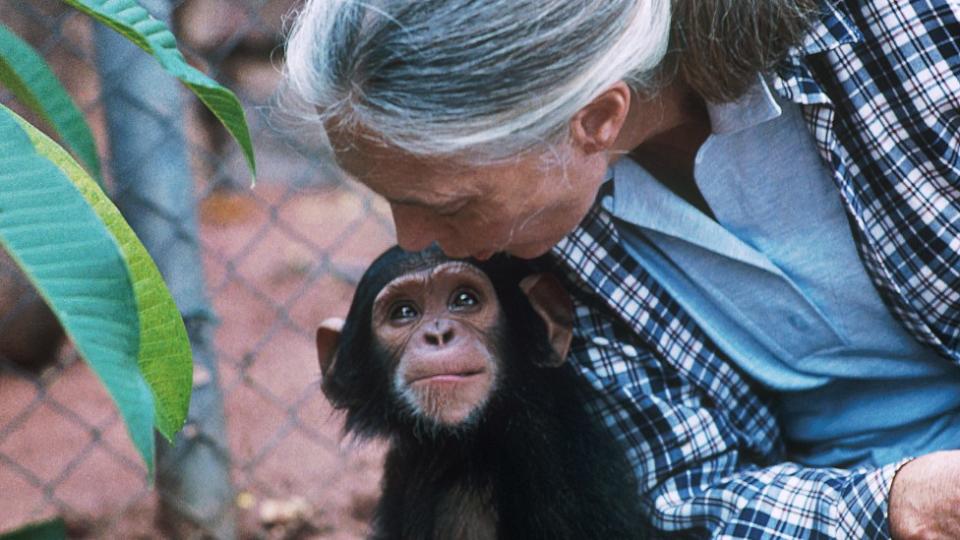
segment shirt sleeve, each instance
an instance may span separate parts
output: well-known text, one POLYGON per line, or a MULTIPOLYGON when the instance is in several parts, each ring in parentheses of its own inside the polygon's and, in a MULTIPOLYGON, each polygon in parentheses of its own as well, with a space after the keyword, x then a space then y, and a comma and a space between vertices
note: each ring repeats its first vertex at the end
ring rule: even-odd
POLYGON ((854 470, 807 467, 784 461, 776 421, 755 392, 729 392, 725 402, 712 398, 664 362, 630 344, 631 335, 577 336, 572 353, 575 366, 597 391, 592 405, 625 448, 639 480, 647 536, 655 538, 806 538, 861 539, 888 538, 887 497, 895 473, 903 463, 854 470))

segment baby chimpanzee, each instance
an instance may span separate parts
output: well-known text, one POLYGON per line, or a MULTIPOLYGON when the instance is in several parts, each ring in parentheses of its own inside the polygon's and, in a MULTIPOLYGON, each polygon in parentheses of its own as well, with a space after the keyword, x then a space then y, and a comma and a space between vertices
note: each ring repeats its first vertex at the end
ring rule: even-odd
POLYGON ((564 361, 572 336, 572 302, 555 277, 543 273, 522 278, 519 264, 503 259, 479 263, 449 260, 436 250, 410 254, 393 247, 374 262, 361 280, 341 333, 322 326, 317 336, 324 392, 337 409, 346 409, 346 431, 363 437, 386 437, 391 442, 384 469, 383 492, 373 523, 373 538, 440 540, 475 539, 617 539, 642 537, 635 479, 621 448, 598 419, 587 412, 586 385, 564 361))

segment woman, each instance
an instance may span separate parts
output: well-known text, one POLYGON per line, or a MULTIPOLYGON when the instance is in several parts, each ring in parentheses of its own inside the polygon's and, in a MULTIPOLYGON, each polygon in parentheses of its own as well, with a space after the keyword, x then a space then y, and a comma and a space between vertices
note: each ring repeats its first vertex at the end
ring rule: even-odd
POLYGON ((527 259, 548 253, 578 295, 578 325, 572 361, 599 391, 598 409, 624 443, 641 482, 645 519, 654 534, 737 537, 909 537, 924 532, 960 538, 960 452, 960 424, 960 137, 957 122, 960 105, 960 10, 951 0, 846 2, 795 0, 488 0, 311 0, 300 13, 288 47, 287 72, 293 87, 314 107, 343 169, 390 201, 401 247, 418 250, 436 241, 448 255, 485 258, 501 250, 527 259))

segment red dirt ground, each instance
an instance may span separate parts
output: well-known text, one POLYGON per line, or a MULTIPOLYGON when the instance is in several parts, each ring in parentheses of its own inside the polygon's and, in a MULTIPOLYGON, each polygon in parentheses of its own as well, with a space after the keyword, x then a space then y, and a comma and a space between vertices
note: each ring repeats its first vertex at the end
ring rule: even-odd
MULTIPOLYGON (((287 186, 262 184, 254 190, 211 194, 201 204, 201 229, 205 271, 213 306, 220 320, 216 342, 233 462, 233 476, 238 492, 236 503, 241 538, 296 538, 361 539, 377 495, 382 452, 378 447, 359 448, 339 441, 340 419, 332 413, 317 388, 318 374, 312 332, 323 318, 344 313, 352 294, 351 280, 394 239, 382 206, 355 188, 310 188, 290 194, 287 186), (265 523, 279 512, 289 514, 285 522, 271 527, 265 523)), ((68 349, 60 366, 47 371, 38 383, 12 376, 0 377, 0 530, 61 512, 66 514, 74 538, 163 538, 154 525, 156 495, 148 489, 143 469, 108 398, 93 375, 68 349)))

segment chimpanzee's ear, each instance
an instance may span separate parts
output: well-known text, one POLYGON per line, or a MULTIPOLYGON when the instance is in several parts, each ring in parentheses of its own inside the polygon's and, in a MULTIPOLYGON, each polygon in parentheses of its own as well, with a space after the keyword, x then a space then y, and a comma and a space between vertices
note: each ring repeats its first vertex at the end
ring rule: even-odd
POLYGON ((543 320, 546 326, 549 341, 556 355, 553 362, 548 366, 553 367, 560 365, 564 362, 569 351, 572 338, 574 311, 572 300, 567 292, 558 279, 551 274, 536 274, 525 277, 518 285, 527 296, 534 310, 543 320))
POLYGON ((342 328, 344 324, 344 320, 340 318, 330 318, 321 322, 316 334, 316 341, 320 368, 322 375, 326 375, 333 364, 342 328))

